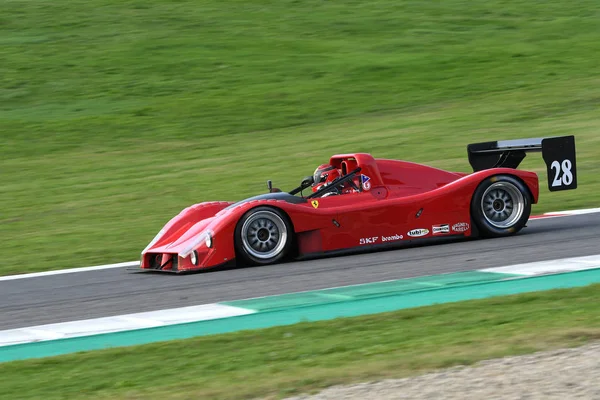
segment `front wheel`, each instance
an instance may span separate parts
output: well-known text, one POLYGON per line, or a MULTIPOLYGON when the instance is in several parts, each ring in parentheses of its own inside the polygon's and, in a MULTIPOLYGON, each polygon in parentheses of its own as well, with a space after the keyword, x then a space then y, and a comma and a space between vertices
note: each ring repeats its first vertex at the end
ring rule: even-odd
POLYGON ((240 220, 236 226, 235 235, 235 242, 236 252, 241 259, 245 264, 256 265, 265 265, 284 260, 290 253, 293 242, 293 230, 287 216, 282 212, 277 209, 269 207, 258 207, 248 211, 240 220))
POLYGON ((492 237, 506 236, 517 233, 524 227, 531 213, 531 198, 528 190, 521 181, 513 177, 505 175, 489 177, 479 185, 474 194, 471 204, 471 213, 473 220, 483 236, 492 237))

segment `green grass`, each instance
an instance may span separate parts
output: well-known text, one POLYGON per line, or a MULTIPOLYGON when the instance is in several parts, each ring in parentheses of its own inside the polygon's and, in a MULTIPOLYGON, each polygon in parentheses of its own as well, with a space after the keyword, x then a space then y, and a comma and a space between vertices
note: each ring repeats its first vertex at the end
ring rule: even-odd
POLYGON ((580 288, 558 290, 433 306, 388 313, 266 329, 69 355, 37 360, 26 360, 0 364, 0 398, 93 399, 181 399, 185 398, 228 399, 283 397, 336 384, 414 375, 434 369, 469 364, 486 359, 583 344, 600 338, 600 315, 598 311, 600 284, 580 288))
MULTIPOLYGON (((1 144, 0 226, 2 261, 0 274, 73 267, 138 259, 139 253, 168 219, 189 204, 209 200, 234 200, 265 191, 265 179, 273 179, 276 186, 290 188, 335 152, 367 151, 378 157, 401 158, 461 171, 469 171, 465 146, 474 141, 569 134, 577 135, 580 189, 572 192, 549 194, 545 188, 535 212, 599 205, 600 182, 596 166, 600 151, 600 95, 600 4, 595 0, 534 2, 526 0, 496 0, 484 2, 406 0, 356 1, 219 1, 13 0, 0 2, 0 114, 1 144)), ((546 180, 542 158, 535 154, 522 166, 539 171, 546 180)))

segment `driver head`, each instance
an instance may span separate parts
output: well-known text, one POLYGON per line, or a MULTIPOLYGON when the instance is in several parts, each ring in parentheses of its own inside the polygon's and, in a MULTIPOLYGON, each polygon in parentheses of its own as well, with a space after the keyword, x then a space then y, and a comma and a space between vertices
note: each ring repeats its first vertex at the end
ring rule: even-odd
POLYGON ((329 164, 323 164, 317 167, 313 175, 314 182, 312 185, 312 189, 314 193, 323 186, 331 182, 340 176, 339 170, 329 164))

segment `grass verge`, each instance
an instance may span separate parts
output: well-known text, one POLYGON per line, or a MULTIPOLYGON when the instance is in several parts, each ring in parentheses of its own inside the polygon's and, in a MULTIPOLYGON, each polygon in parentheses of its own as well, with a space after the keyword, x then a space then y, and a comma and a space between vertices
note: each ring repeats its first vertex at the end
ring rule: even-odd
MULTIPOLYGON (((475 5, 462 1, 384 0, 371 4, 350 0, 332 2, 283 0, 234 1, 96 0, 13 0, 0 3, 0 123, 2 127, 0 205, 0 230, 3 261, 0 274, 6 274, 100 264, 137 259, 141 250, 168 219, 189 204, 209 200, 234 200, 265 191, 265 179, 273 179, 277 186, 291 187, 335 152, 367 151, 378 157, 400 158, 468 172, 465 145, 477 141, 575 133, 579 150, 580 188, 576 192, 550 194, 545 190, 536 212, 599 205, 600 179, 595 170, 600 153, 598 109, 600 5, 596 0, 531 2, 524 0, 494 0, 475 5)), ((533 158, 522 166, 534 168, 546 179, 541 160, 533 158)))
POLYGON ((555 290, 426 307, 381 314, 249 331, 171 342, 69 355, 39 360, 27 360, 0 364, 0 397, 30 399, 43 397, 48 399, 69 398, 180 399, 184 398, 235 399, 258 397, 277 398, 314 390, 335 384, 413 375, 437 368, 471 364, 480 360, 581 344, 600 338, 600 315, 597 308, 600 284, 579 288, 555 290))

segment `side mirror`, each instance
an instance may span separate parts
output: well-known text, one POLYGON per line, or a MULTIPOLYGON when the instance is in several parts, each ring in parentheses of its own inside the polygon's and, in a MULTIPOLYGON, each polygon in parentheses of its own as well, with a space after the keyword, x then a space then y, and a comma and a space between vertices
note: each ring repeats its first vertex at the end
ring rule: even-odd
POLYGON ((311 176, 307 176, 302 180, 301 185, 304 188, 306 188, 310 186, 314 183, 314 179, 312 175, 311 176))
POLYGON ((274 188, 272 185, 272 181, 270 180, 267 181, 267 185, 269 192, 270 193, 281 192, 281 189, 277 188, 274 188))

